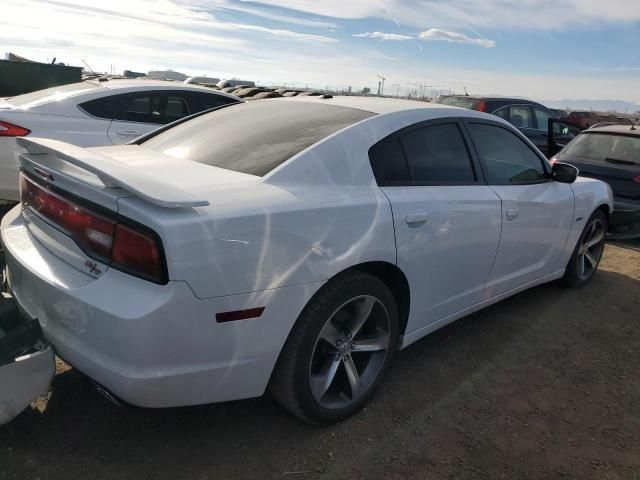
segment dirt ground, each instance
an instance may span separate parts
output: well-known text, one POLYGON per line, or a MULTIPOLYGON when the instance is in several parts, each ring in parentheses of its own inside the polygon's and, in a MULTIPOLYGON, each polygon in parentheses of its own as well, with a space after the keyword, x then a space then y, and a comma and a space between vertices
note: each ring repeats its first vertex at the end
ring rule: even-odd
POLYGON ((640 243, 608 246, 598 276, 583 290, 568 290, 555 283, 535 288, 448 326, 400 353, 380 390, 366 410, 340 425, 322 428, 309 426, 288 415, 267 398, 198 407, 164 410, 117 408, 99 396, 79 374, 60 365, 48 403, 42 401, 0 430, 0 479, 267 479, 446 479, 640 479, 640 243))

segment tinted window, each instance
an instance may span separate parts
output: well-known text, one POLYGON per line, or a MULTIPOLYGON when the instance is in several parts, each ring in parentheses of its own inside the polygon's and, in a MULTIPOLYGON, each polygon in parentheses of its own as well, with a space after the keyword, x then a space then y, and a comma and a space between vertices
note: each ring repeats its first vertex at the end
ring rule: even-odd
POLYGON ((548 132, 548 119, 553 116, 546 111, 542 109, 534 107, 533 109, 537 124, 537 129, 543 131, 548 132))
POLYGON ((475 180, 470 158, 461 133, 456 124, 439 125, 429 126, 408 132, 401 136, 409 166, 415 182, 471 182, 475 180))
POLYGON ((132 122, 159 124, 164 124, 169 123, 184 117, 190 114, 190 110, 186 95, 172 94, 160 92, 146 92, 142 93, 119 95, 114 98, 117 98, 114 119, 132 122))
POLYGON ((374 115, 366 111, 312 102, 256 101, 247 103, 240 103, 197 117, 159 134, 142 143, 147 148, 178 158, 254 175, 262 176, 301 151, 328 136, 350 125, 374 115))
POLYGON ((177 96, 168 96, 165 111, 165 122, 169 123, 189 115, 190 114, 188 105, 185 99, 181 97, 177 96))
POLYGON ((640 136, 630 136, 601 133, 584 133, 579 136, 562 150, 558 157, 561 159, 567 158, 588 159, 592 161, 605 163, 605 159, 609 159, 608 164, 619 168, 624 166, 624 163, 614 162, 617 160, 632 165, 640 165, 640 136), (613 164, 610 160, 614 160, 613 164))
POLYGON ((489 183, 501 184, 542 181, 545 177, 545 172, 541 160, 528 145, 512 132, 500 127, 483 124, 470 124, 469 129, 478 154, 486 168, 485 175, 489 183))
POLYGON ((479 106, 481 100, 468 97, 464 96, 465 97, 439 97, 435 102, 441 104, 474 110, 479 106))
POLYGON ((369 155, 374 175, 379 185, 387 184, 396 182, 405 183, 411 182, 411 178, 400 140, 400 136, 395 136, 390 139, 384 140, 373 146, 369 151, 369 155))
POLYGON ((518 128, 534 128, 531 112, 530 106, 509 106, 510 122, 518 128))
POLYGON ((503 107, 495 112, 493 114, 505 120, 509 121, 508 113, 508 109, 507 107, 503 107))
POLYGON ((113 97, 106 97, 93 100, 79 104, 79 107, 89 114, 95 117, 109 120, 113 118, 114 111, 113 104, 114 106, 113 97))
POLYGON ((238 100, 220 95, 201 93, 194 93, 193 96, 193 100, 195 104, 193 113, 204 110, 218 107, 232 103, 236 103, 238 100))

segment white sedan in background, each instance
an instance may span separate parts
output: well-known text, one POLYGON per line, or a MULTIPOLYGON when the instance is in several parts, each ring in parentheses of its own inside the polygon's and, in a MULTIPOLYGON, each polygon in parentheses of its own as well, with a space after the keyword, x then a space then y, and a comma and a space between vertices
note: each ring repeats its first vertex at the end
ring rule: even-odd
POLYGON ((124 144, 163 125, 203 110, 241 101, 235 96, 207 88, 171 82, 142 80, 111 80, 103 81, 93 80, 48 89, 0 100, 0 200, 18 201, 18 186, 17 147, 15 139, 24 136, 51 138, 86 147, 124 144))
POLYGON ((141 407, 165 407, 226 401, 262 395, 267 387, 290 412, 312 423, 332 423, 353 414, 371 397, 396 352, 450 322, 528 288, 560 278, 573 287, 591 280, 602 254, 613 195, 605 182, 577 177, 577 169, 564 163, 551 164, 516 128, 497 117, 473 111, 409 101, 360 97, 294 98, 237 104, 196 118, 129 145, 86 149, 54 140, 22 138, 17 141, 29 151, 21 156, 22 203, 6 215, 0 228, 6 251, 9 283, 18 304, 28 317, 38 320, 57 354, 118 398, 141 407))

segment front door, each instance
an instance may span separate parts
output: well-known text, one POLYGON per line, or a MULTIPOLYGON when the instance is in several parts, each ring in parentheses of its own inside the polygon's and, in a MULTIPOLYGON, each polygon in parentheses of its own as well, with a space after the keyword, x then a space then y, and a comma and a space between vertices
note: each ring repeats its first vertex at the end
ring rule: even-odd
POLYGON ((509 129, 490 123, 484 123, 473 120, 466 124, 482 164, 487 182, 502 200, 502 230, 499 249, 486 286, 485 299, 508 291, 561 270, 564 266, 559 264, 573 223, 574 211, 574 196, 570 185, 553 181, 548 178, 546 161, 521 138, 509 129))

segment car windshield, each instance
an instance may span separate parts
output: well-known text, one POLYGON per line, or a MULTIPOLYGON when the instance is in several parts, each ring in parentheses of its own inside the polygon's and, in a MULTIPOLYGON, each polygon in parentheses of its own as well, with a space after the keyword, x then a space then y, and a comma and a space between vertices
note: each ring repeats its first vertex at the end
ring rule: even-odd
POLYGON ((438 103, 450 106, 460 107, 462 108, 474 110, 480 104, 480 100, 472 98, 466 97, 442 97, 437 100, 437 104, 438 103))
POLYGON ((585 132, 576 137, 558 156, 559 159, 570 158, 579 158, 597 161, 617 161, 632 163, 640 163, 640 136, 624 135, 607 133, 585 132))
POLYGON ((171 156, 248 174, 263 176, 301 151, 328 136, 350 125, 374 115, 368 111, 310 102, 274 100, 262 100, 235 105, 195 118, 157 135, 142 143, 144 147, 171 156))
POLYGON ((50 88, 9 98, 5 101, 14 106, 27 108, 36 106, 51 102, 62 100, 80 94, 100 90, 105 88, 102 84, 90 82, 79 82, 50 88))

